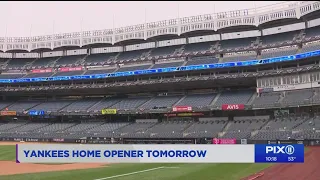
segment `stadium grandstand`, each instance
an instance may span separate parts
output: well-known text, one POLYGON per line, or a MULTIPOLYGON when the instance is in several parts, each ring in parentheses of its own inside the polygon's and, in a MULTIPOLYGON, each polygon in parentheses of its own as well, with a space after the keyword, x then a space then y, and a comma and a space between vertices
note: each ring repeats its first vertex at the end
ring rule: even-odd
POLYGON ((317 0, 304 2, 286 3, 274 8, 253 11, 243 10, 166 20, 120 28, 59 34, 31 37, 0 37, 0 112, 0 141, 45 141, 103 143, 211 143, 213 138, 234 139, 243 142, 300 139, 320 140, 320 4, 317 0))

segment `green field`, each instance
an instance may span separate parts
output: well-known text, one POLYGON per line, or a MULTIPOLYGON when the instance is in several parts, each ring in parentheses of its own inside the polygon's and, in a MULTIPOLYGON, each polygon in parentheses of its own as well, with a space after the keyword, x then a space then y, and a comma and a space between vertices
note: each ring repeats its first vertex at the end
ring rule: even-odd
MULTIPOLYGON (((109 179, 116 180, 237 180, 262 170, 271 164, 112 164, 104 167, 93 169, 52 172, 27 174, 3 176, 0 176, 0 180, 76 180, 105 180, 109 179)), ((15 146, 0 146, 0 161, 15 161, 15 146)), ((18 163, 16 168, 19 168, 18 163)))

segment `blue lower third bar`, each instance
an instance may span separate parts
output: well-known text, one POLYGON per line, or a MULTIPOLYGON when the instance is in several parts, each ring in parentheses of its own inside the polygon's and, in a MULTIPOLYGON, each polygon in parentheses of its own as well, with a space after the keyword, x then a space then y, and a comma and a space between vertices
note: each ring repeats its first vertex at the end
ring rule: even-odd
POLYGON ((273 145, 271 144, 263 145, 257 144, 259 145, 255 145, 255 163, 303 163, 304 161, 304 145, 302 144, 289 144, 291 145, 285 144, 281 144, 273 145))

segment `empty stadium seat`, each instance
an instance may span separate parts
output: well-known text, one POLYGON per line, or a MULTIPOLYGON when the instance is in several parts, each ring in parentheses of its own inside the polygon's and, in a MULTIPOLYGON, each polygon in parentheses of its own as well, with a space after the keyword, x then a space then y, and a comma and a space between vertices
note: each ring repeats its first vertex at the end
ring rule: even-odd
POLYGON ((249 101, 252 96, 254 92, 252 91, 224 91, 226 92, 222 92, 221 94, 214 105, 219 107, 223 105, 224 104, 245 104, 249 101))
POLYGON ((215 98, 216 94, 196 94, 192 95, 187 95, 187 96, 175 105, 180 106, 187 106, 198 107, 202 107, 210 105, 214 98, 215 98))
POLYGON ((207 64, 211 64, 218 63, 219 59, 213 56, 200 56, 198 57, 194 57, 189 60, 186 65, 187 66, 194 65, 207 64))
POLYGON ((152 68, 152 69, 163 68, 174 67, 178 67, 182 65, 183 63, 183 61, 178 61, 180 62, 173 62, 163 63, 155 64, 152 68))

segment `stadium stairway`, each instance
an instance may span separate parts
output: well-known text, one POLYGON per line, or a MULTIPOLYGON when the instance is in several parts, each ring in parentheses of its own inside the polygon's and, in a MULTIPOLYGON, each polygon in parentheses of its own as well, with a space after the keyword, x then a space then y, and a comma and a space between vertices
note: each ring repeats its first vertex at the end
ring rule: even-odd
POLYGON ((305 31, 303 30, 299 30, 301 31, 297 34, 295 34, 294 39, 295 42, 299 42, 300 40, 300 42, 304 39, 305 35, 305 31))
POLYGON ((20 127, 21 127, 27 124, 28 123, 23 123, 19 126, 17 126, 4 130, 6 131, 20 127))
MULTIPOLYGON (((271 120, 270 118, 268 121, 267 121, 263 124, 261 126, 257 131, 256 129, 257 133, 256 134, 261 131, 260 130, 264 129, 262 128, 266 129, 265 128, 271 120)), ((251 135, 251 137, 252 137, 252 136, 251 135)))
POLYGON ((316 91, 314 91, 314 96, 311 98, 313 98, 318 95, 318 92, 316 91))
POLYGON ((298 127, 302 124, 303 124, 308 121, 310 121, 310 118, 307 118, 307 119, 299 123, 292 127, 292 129, 294 129, 298 127))
POLYGON ((255 91, 252 96, 247 103, 247 105, 252 105, 253 101, 256 99, 257 95, 257 94, 255 91))
POLYGON ((58 74, 58 71, 54 72, 48 77, 53 77, 57 72, 58 74))
POLYGON ((282 104, 282 102, 285 97, 285 93, 283 92, 282 91, 280 98, 277 103, 282 104))
POLYGON ((296 53, 299 54, 300 53, 302 49, 300 48, 298 48, 296 53))
MULTIPOLYGON (((40 102, 30 108, 28 109, 25 110, 29 110, 41 104, 42 103, 44 102, 40 102)), ((17 103, 19 103, 18 101, 17 103)))
POLYGON ((53 71, 53 74, 49 77, 52 77, 56 75, 59 71, 53 71))
POLYGON ((65 108, 73 103, 74 102, 70 102, 70 103, 66 105, 61 107, 61 108, 56 111, 59 112, 65 108))
POLYGON ((117 72, 118 72, 118 71, 120 68, 117 64, 116 69, 111 73, 117 72))
POLYGON ((88 70, 84 70, 84 72, 83 70, 81 74, 78 75, 84 75, 87 71, 88 70))
POLYGON ((87 54, 84 58, 80 59, 73 64, 76 64, 83 65, 84 64, 86 59, 89 55, 87 54))
MULTIPOLYGON (((126 127, 130 126, 135 123, 137 122, 132 122, 130 123, 129 123, 126 125, 120 127, 120 128, 114 130, 120 130, 126 127)), ((125 134, 127 134, 126 132, 125 134)), ((104 122, 104 124, 105 124, 105 123, 104 122)))
POLYGON ((0 67, 6 68, 10 60, 10 59, 4 62, 5 63, 0 64, 0 67))
POLYGON ((257 37, 255 41, 252 43, 254 46, 254 47, 259 46, 260 42, 260 37, 257 37))
POLYGON ((218 40, 215 44, 216 45, 213 45, 210 49, 210 51, 215 50, 221 49, 220 48, 220 44, 218 40))
MULTIPOLYGON (((51 125, 55 123, 49 123, 48 125, 39 127, 40 128, 35 129, 29 132, 42 132, 37 130, 51 125)), ((28 124, 28 123, 27 122, 27 124, 28 124)), ((25 123, 25 125, 26 125, 26 124, 25 123)))
POLYGON ((155 65, 156 64, 152 64, 149 68, 149 69, 153 69, 153 68, 155 65))
POLYGON ((120 51, 117 55, 109 58, 108 61, 117 61, 119 56, 120 56, 121 52, 120 51))
POLYGON ((95 106, 96 106, 106 99, 104 96, 102 99, 101 97, 101 100, 96 103, 86 110, 89 111, 95 108, 95 106))
POLYGON ((252 137, 256 135, 260 132, 260 128, 259 130, 252 131, 250 137, 252 137))
POLYGON ((312 100, 315 99, 318 94, 316 90, 313 90, 313 95, 310 99, 312 100))
POLYGON ((229 121, 225 126, 222 131, 218 133, 219 138, 220 137, 224 136, 224 135, 228 130, 231 125, 232 125, 232 121, 229 121))
POLYGON ((76 103, 82 100, 80 99, 75 100, 74 102, 72 102, 61 109, 58 111, 67 111, 65 109, 69 106, 73 104, 74 103, 76 103))
POLYGON ((218 93, 213 100, 209 105, 210 106, 214 106, 214 105, 219 98, 221 94, 222 93, 218 93))
POLYGON ((15 103, 17 102, 13 102, 9 104, 8 105, 1 109, 0 110, 3 110, 9 107, 15 103))
POLYGON ((23 69, 27 67, 31 67, 32 65, 38 58, 36 58, 32 61, 27 63, 22 67, 23 69))
POLYGON ((265 126, 266 128, 266 124, 267 126, 270 121, 270 118, 269 120, 265 122, 265 123, 261 125, 259 129, 252 131, 251 134, 250 138, 251 138, 258 134, 263 128, 266 129, 265 126))
POLYGON ((80 123, 76 123, 71 126, 66 127, 66 128, 55 131, 56 132, 63 132, 70 128, 71 128, 79 124, 80 123))
POLYGON ((28 73, 24 75, 20 78, 25 78, 28 74, 28 73))
MULTIPOLYGON (((181 98, 180 97, 180 101, 179 99, 175 104, 174 102, 173 107, 177 105, 178 104, 188 96, 186 95, 185 95, 181 98)), ((190 106, 192 106, 191 104, 190 106)))
POLYGON ((224 136, 226 132, 222 131, 224 132, 218 132, 217 136, 219 137, 223 137, 224 136))
POLYGON ((139 109, 141 108, 139 107, 145 107, 143 106, 156 98, 156 96, 155 96, 153 97, 152 97, 148 100, 142 104, 138 107, 136 108, 139 109))
POLYGON ((261 59, 261 55, 257 55, 257 59, 261 59))
POLYGON ((156 123, 155 123, 151 126, 145 129, 144 132, 148 132, 148 130, 153 128, 155 126, 159 124, 159 122, 158 122, 156 123))
MULTIPOLYGON (((82 131, 89 132, 91 131, 89 130, 96 128, 96 126, 95 126, 88 128, 82 131)), ((101 123, 100 126, 104 124, 106 123, 101 123)))
POLYGON ((182 54, 183 53, 185 49, 185 45, 180 46, 182 47, 176 49, 173 54, 182 54))
POLYGON ((269 123, 269 120, 267 121, 262 125, 261 125, 259 129, 252 131, 250 135, 250 138, 258 134, 261 130, 263 128, 269 123))
POLYGON ((148 58, 150 56, 151 52, 152 49, 151 49, 147 52, 142 53, 140 57, 141 59, 146 58, 148 58))
MULTIPOLYGON (((67 131, 68 133, 71 132, 67 130, 70 129, 75 126, 82 124, 80 123, 75 123, 75 124, 71 126, 66 128, 67 129, 63 129, 63 131, 67 131)), ((89 127, 91 128, 83 129, 83 132, 85 132, 89 130, 90 129, 95 128, 93 127, 89 127)))
POLYGON ((187 133, 183 131, 185 131, 191 127, 194 123, 190 123, 183 129, 182 133, 185 134, 186 133, 187 135, 187 133))
POLYGON ((22 68, 25 68, 27 66, 32 67, 32 66, 36 60, 37 62, 37 60, 41 58, 37 58, 35 59, 31 62, 27 64, 22 68))
POLYGON ((186 59, 181 66, 185 66, 188 62, 186 59))
POLYGON ((62 56, 53 61, 51 62, 52 63, 48 62, 51 63, 46 66, 53 67, 56 65, 56 64, 58 60, 62 58, 62 56))

